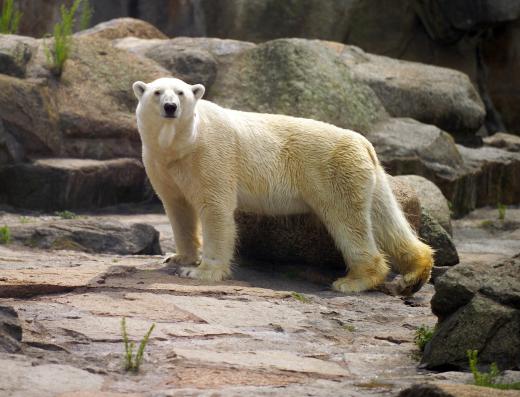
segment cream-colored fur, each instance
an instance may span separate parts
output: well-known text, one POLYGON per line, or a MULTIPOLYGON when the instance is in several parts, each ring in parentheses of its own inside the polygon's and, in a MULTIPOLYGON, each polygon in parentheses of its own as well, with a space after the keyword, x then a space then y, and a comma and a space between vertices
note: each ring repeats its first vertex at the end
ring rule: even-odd
POLYGON ((376 287, 384 281, 389 269, 386 254, 403 275, 405 293, 414 292, 429 279, 432 262, 432 249, 418 239, 405 218, 389 186, 386 175, 379 163, 372 145, 360 134, 318 121, 279 115, 251 113, 231 110, 201 99, 205 88, 200 85, 191 86, 177 79, 163 78, 148 84, 136 82, 133 87, 139 102, 136 112, 143 148, 143 160, 151 183, 162 201, 172 227, 178 252, 168 259, 181 266, 180 275, 206 280, 218 281, 230 276, 230 263, 233 258, 236 234, 233 214, 237 209, 269 215, 315 212, 326 226, 349 266, 348 275, 333 282, 333 289, 344 292, 361 291, 376 287), (173 118, 164 117, 167 104, 177 105, 173 118), (202 258, 200 252, 199 230, 202 226, 202 258))

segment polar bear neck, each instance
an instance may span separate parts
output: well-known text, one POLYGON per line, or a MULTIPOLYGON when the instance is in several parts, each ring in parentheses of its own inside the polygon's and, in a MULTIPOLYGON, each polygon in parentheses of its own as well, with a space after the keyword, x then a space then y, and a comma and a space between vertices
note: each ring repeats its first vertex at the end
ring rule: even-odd
POLYGON ((198 134, 199 115, 196 113, 186 121, 178 120, 166 120, 157 125, 155 129, 157 132, 151 140, 147 140, 146 144, 147 148, 154 151, 167 152, 169 160, 176 160, 185 156, 193 150, 198 134))

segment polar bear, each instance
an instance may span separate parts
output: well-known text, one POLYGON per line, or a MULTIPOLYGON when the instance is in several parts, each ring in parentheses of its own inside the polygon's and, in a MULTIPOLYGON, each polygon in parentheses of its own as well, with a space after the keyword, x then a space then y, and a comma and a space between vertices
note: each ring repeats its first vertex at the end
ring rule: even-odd
POLYGON ((358 133, 318 121, 281 115, 252 113, 227 109, 201 99, 206 89, 200 84, 190 85, 176 78, 161 78, 148 84, 138 81, 133 84, 133 90, 139 102, 136 111, 138 128, 143 148, 143 161, 149 178, 165 209, 173 230, 177 252, 167 259, 177 265, 181 276, 210 281, 219 281, 230 276, 230 263, 233 258, 236 234, 234 210, 270 215, 277 215, 314 212, 325 225, 348 265, 348 274, 332 283, 335 290, 347 293, 372 289, 383 283, 389 271, 388 258, 397 271, 402 273, 403 294, 415 293, 429 279, 433 261, 431 248, 419 240, 404 216, 391 190, 387 177, 370 142, 358 133), (200 226, 202 230, 202 257, 199 233, 200 226))

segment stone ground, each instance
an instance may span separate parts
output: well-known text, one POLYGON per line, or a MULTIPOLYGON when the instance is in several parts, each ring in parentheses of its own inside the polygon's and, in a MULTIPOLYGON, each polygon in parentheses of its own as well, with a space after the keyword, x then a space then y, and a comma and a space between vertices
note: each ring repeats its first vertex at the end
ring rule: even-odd
MULTIPOLYGON (((327 286, 302 279, 284 268, 263 270, 258 264, 236 268, 235 280, 217 284, 208 284, 179 278, 161 264, 160 256, 124 256, 63 251, 47 251, 10 244, 0 246, 0 306, 11 306, 17 311, 23 332, 20 354, 0 353, 0 396, 115 396, 119 395, 160 396, 394 396, 404 387, 420 381, 466 383, 472 378, 466 373, 433 373, 418 368, 417 349, 413 341, 415 329, 424 324, 433 326, 436 321, 429 306, 434 286, 428 285, 412 298, 393 297, 378 291, 346 296, 331 291, 327 286), (139 374, 125 373, 122 369, 123 347, 120 326, 121 317, 126 317, 130 339, 139 340, 152 323, 156 323, 139 374)), ((454 236, 462 261, 492 261, 520 252, 520 208, 508 208, 504 222, 497 220, 497 209, 481 209, 454 223, 454 236)), ((167 219, 154 208, 127 207, 80 216, 114 219, 125 222, 146 222, 160 230, 163 250, 172 251, 173 244, 167 219)), ((67 222, 56 217, 7 210, 0 213, 0 225, 33 224, 50 219, 67 222)))

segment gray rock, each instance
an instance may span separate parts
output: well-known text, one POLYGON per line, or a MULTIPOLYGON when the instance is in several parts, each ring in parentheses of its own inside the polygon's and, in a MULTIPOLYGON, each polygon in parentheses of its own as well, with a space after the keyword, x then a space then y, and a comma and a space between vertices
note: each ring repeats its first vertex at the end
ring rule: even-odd
POLYGON ((0 166, 8 163, 19 162, 25 159, 25 151, 22 145, 15 139, 13 135, 8 132, 4 126, 2 121, 0 119, 0 166))
POLYGON ((483 139, 484 145, 499 148, 512 152, 520 152, 520 136, 510 134, 501 132, 499 132, 483 139))
POLYGON ((394 117, 407 117, 435 126, 456 135, 474 134, 483 124, 485 113, 484 105, 468 77, 463 73, 450 69, 394 59, 366 53, 357 47, 345 46, 341 49, 337 44, 333 44, 344 62, 348 65, 355 80, 368 85, 377 95, 390 115, 394 117))
POLYGON ((467 350, 479 350, 479 364, 488 365, 495 361, 501 369, 511 369, 520 367, 520 278, 520 255, 492 265, 484 263, 462 264, 451 269, 436 281, 435 286, 436 292, 431 302, 432 310, 439 318, 439 324, 431 341, 426 347, 422 361, 430 368, 466 368, 468 361, 466 355, 467 350))
POLYGON ((152 226, 141 223, 134 223, 129 225, 116 221, 91 220, 79 219, 61 220, 44 222, 37 225, 20 225, 12 227, 11 233, 13 241, 22 243, 33 248, 48 249, 64 249, 97 253, 109 253, 123 255, 156 255, 162 253, 159 242, 159 232, 152 226))
POLYGON ((2 34, 0 37, 0 73, 17 77, 25 77, 27 65, 31 59, 34 52, 37 46, 37 40, 32 38, 14 35, 8 35, 2 34))
POLYGON ((336 56, 334 52, 317 41, 311 41, 299 39, 280 39, 264 43, 239 54, 227 70, 219 71, 216 81, 208 95, 209 99, 223 106, 241 110, 285 114, 315 119, 331 123, 340 127, 353 129, 361 132, 366 131, 376 122, 387 118, 387 114, 374 92, 368 86, 353 81, 347 66, 336 56))
POLYGON ((424 210, 443 227, 445 231, 452 235, 451 214, 447 200, 440 189, 432 182, 425 178, 418 175, 401 175, 394 178, 404 181, 413 187, 419 197, 422 209, 424 210))
POLYGON ((434 259, 435 266, 451 266, 459 263, 459 257, 455 246, 450 236, 442 226, 425 210, 423 210, 421 216, 421 227, 419 231, 419 236, 429 245, 435 250, 434 259))
POLYGON ((139 19, 131 18, 117 18, 108 21, 100 23, 89 29, 78 32, 75 36, 79 37, 84 36, 100 38, 111 40, 127 37, 134 37, 146 39, 165 39, 168 37, 151 24, 139 19))
POLYGON ((37 160, 33 162, 8 165, 0 168, 0 193, 9 204, 19 207, 46 210, 56 210, 101 207, 115 204, 121 202, 129 202, 142 201, 145 197, 145 185, 146 177, 143 165, 136 159, 123 159, 112 160, 46 159, 37 160))
POLYGON ((14 353, 20 351, 20 343, 22 339, 22 330, 17 312, 12 307, 6 306, 0 306, 0 352, 14 353))

